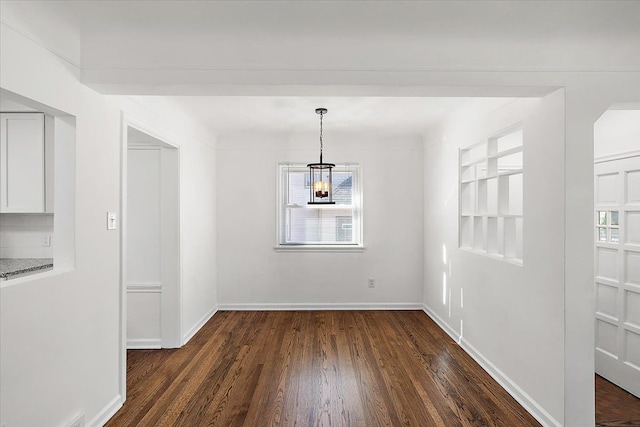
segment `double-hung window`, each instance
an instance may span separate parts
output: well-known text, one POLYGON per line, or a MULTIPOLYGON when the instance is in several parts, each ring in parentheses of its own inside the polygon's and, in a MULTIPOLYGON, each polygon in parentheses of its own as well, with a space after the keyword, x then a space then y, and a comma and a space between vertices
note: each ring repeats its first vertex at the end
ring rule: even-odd
POLYGON ((308 204, 311 191, 309 169, 302 164, 280 164, 278 174, 279 184, 278 207, 278 248, 357 248, 362 247, 362 203, 359 166, 355 164, 338 164, 333 169, 332 187, 334 204, 308 204))

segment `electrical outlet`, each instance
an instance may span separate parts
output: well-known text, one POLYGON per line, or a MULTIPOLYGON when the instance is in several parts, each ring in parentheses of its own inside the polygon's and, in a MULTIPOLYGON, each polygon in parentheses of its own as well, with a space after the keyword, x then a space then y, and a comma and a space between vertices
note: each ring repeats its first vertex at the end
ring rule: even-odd
POLYGON ((373 278, 369 278, 368 281, 368 287, 371 288, 375 288, 375 279, 373 278))
POLYGON ((45 235, 43 241, 43 247, 50 247, 51 245, 51 236, 49 235, 45 235))
POLYGON ((68 423, 68 427, 85 427, 85 414, 82 414, 74 419, 69 425, 68 423))

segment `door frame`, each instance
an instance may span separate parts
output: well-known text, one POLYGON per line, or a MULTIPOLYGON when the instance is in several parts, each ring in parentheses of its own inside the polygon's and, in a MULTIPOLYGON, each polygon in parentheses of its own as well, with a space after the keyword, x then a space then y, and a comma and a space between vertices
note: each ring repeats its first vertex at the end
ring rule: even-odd
POLYGON ((177 197, 180 202, 177 213, 177 231, 178 249, 177 288, 171 296, 179 301, 173 305, 172 313, 165 313, 166 304, 161 296, 161 322, 165 322, 170 317, 176 325, 174 325, 172 337, 165 337, 161 328, 162 347, 179 347, 183 345, 182 332, 182 240, 181 228, 182 208, 180 189, 182 172, 180 145, 171 138, 150 129, 150 126, 122 111, 121 116, 120 181, 120 272, 119 295, 119 387, 122 404, 126 399, 127 344, 127 269, 128 263, 127 242, 127 220, 128 206, 127 202, 128 192, 127 186, 128 172, 128 129, 132 128, 148 135, 166 145, 170 149, 175 149, 177 158, 177 197))

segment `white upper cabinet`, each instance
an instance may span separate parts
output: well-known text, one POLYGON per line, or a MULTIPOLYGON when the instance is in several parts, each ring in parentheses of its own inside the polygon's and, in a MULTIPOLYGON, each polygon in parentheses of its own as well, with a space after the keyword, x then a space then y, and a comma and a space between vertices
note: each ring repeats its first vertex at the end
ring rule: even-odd
POLYGON ((45 212, 45 159, 44 128, 44 113, 2 113, 0 124, 1 131, 0 148, 0 213, 40 213, 45 212))

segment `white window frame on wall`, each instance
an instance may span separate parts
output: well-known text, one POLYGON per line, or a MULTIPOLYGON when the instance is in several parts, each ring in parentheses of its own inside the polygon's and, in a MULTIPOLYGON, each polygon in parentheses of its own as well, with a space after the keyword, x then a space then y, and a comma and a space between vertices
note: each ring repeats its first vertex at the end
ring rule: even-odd
POLYGON ((524 205, 524 164, 516 169, 500 170, 500 161, 513 155, 521 154, 524 162, 524 134, 520 145, 504 148, 499 147, 499 139, 523 131, 522 123, 518 123, 503 130, 486 139, 459 150, 459 248, 519 265, 523 265, 523 246, 524 212, 510 212, 509 192, 510 180, 514 177, 520 177, 520 190, 522 209, 524 205), (478 172, 484 167, 483 176, 478 172))
MULTIPOLYGON (((334 173, 347 170, 352 172, 352 198, 353 220, 352 231, 355 235, 352 242, 319 244, 315 243, 284 243, 284 217, 285 211, 284 206, 286 194, 286 184, 283 180, 285 169, 300 172, 309 172, 307 164, 282 162, 277 165, 276 177, 277 187, 276 210, 276 251, 344 252, 356 252, 364 250, 363 229, 363 206, 362 173, 360 165, 356 163, 339 163, 333 168, 334 173)), ((299 209, 339 209, 341 205, 308 205, 299 205, 299 209)))

